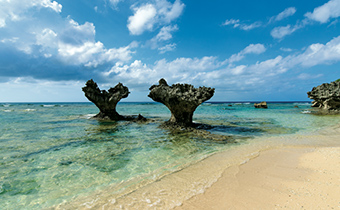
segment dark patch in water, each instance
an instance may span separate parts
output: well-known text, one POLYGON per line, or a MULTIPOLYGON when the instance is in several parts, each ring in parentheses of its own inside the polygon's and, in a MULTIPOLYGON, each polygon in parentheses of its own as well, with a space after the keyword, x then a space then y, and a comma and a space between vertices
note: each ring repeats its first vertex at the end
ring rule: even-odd
POLYGON ((65 166, 67 166, 73 163, 73 161, 62 161, 58 164, 60 165, 65 166))
POLYGON ((202 129, 203 129, 214 132, 219 132, 235 134, 239 135, 246 134, 253 134, 251 135, 260 134, 266 131, 263 130, 258 128, 252 128, 241 126, 236 126, 218 125, 203 125, 202 129))
POLYGON ((45 153, 52 151, 58 151, 66 147, 72 146, 76 146, 76 147, 86 143, 85 141, 72 141, 59 145, 53 146, 49 148, 43 149, 20 156, 13 156, 13 158, 21 158, 19 157, 26 159, 34 155, 37 155, 45 153))
POLYGON ((0 195, 4 194, 8 194, 12 196, 19 195, 27 195, 31 194, 36 193, 38 192, 39 184, 34 180, 9 180, 11 181, 6 181, 2 183, 0 181, 0 195))

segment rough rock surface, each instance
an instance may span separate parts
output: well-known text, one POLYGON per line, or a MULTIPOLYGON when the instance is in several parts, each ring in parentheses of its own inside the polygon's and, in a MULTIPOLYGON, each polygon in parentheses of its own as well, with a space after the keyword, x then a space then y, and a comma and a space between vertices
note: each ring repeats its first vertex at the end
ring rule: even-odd
POLYGON ((316 87, 312 87, 314 88, 309 92, 307 92, 307 94, 309 98, 315 100, 311 103, 313 103, 312 107, 317 107, 324 110, 335 111, 340 111, 340 81, 337 81, 329 83, 325 83, 316 87))
POLYGON ((160 79, 158 85, 154 85, 150 87, 150 92, 148 96, 154 100, 154 101, 159 102, 167 106, 171 113, 170 123, 186 126, 191 126, 194 112, 199 105, 205 101, 209 100, 214 94, 214 88, 204 87, 194 88, 194 86, 187 84, 174 84, 170 87, 164 79, 160 79))
POLYGON ((260 103, 255 103, 254 106, 256 108, 268 108, 267 103, 264 101, 260 103))
POLYGON ((112 120, 121 120, 125 119, 125 117, 118 114, 116 110, 116 106, 119 101, 123 98, 125 98, 129 95, 129 91, 128 88, 121 83, 117 84, 114 88, 110 88, 108 91, 104 90, 100 90, 96 83, 91 79, 86 82, 86 86, 82 88, 83 92, 84 92, 86 97, 98 107, 100 111, 95 117, 95 118, 99 118, 103 119, 108 118, 112 120))

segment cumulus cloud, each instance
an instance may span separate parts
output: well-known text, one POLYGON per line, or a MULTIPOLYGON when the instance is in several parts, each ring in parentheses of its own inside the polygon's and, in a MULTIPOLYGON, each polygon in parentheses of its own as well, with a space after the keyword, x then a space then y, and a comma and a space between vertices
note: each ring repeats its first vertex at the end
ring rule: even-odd
POLYGON ((291 57, 288 57, 287 62, 288 64, 293 65, 299 64, 305 67, 309 67, 322 64, 332 64, 332 63, 340 61, 340 36, 333 38, 332 40, 325 44, 317 43, 310 45, 304 52, 299 55, 291 57))
MULTIPOLYGON (((273 81, 273 78, 277 78, 281 75, 297 67, 307 68, 318 65, 329 64, 340 61, 340 36, 331 40, 325 44, 316 43, 309 46, 304 50, 299 53, 295 53, 284 57, 280 55, 273 58, 257 62, 247 65, 242 64, 236 65, 230 65, 230 62, 240 61, 245 54, 259 54, 265 52, 266 48, 260 44, 251 44, 238 53, 235 54, 225 61, 219 61, 217 57, 211 56, 199 58, 186 58, 182 57, 169 61, 165 59, 158 60, 152 65, 148 65, 139 60, 134 61, 130 65, 118 63, 109 71, 102 74, 111 81, 113 79, 126 82, 133 87, 137 81, 139 85, 146 87, 157 82, 159 78, 165 77, 171 83, 183 82, 205 85, 209 85, 218 88, 232 87, 237 88, 252 87, 262 83, 267 83, 273 81)), ((313 75, 306 73, 300 73, 298 79, 311 79, 321 77, 322 74, 313 75)))
MULTIPOLYGON (((57 59, 67 65, 83 65, 89 67, 96 67, 103 64, 119 61, 125 62, 130 60, 134 52, 135 44, 130 45, 117 48, 113 48, 107 49, 102 42, 95 40, 96 31, 93 23, 87 22, 81 24, 70 18, 63 19, 59 16, 55 18, 44 22, 41 24, 35 24, 35 17, 19 20, 7 26, 3 29, 7 31, 6 38, 0 38, 2 43, 6 46, 11 47, 31 56, 36 57, 43 56, 41 57, 57 59), (14 33, 18 31, 21 33, 14 33)), ((54 2, 46 1, 40 1, 41 5, 50 6, 55 6, 54 2)), ((33 3, 38 1, 32 1, 33 3)))
POLYGON ((327 22, 332 18, 336 18, 340 16, 340 1, 338 0, 330 0, 330 1, 321 6, 318 7, 313 10, 313 12, 309 12, 304 15, 309 19, 322 23, 326 23, 327 22))
POLYGON ((34 8, 40 9, 41 8, 46 8, 51 9, 55 12, 60 13, 62 9, 62 5, 55 1, 47 0, 15 0, 7 1, 9 0, 5 1, 1 1, 0 16, 0 28, 6 26, 6 22, 9 21, 18 21, 25 18, 29 9, 34 8))
POLYGON ((177 0, 172 4, 165 0, 158 0, 153 3, 149 3, 139 6, 133 5, 132 8, 134 14, 128 18, 128 22, 127 26, 129 30, 132 35, 140 35, 146 31, 152 31, 156 27, 166 24, 168 24, 179 17, 182 13, 185 5, 179 0, 177 0))
POLYGON ((128 22, 129 22, 127 27, 132 35, 139 35, 143 33, 143 32, 147 30, 151 31, 152 30, 156 20, 155 19, 157 12, 157 11, 154 5, 150 4, 146 4, 138 8, 134 8, 134 15, 129 17, 128 22))
MULTIPOLYGON (((117 62, 125 63, 129 62, 135 52, 134 49, 139 45, 134 41, 131 44, 114 48, 106 48, 102 42, 96 40, 96 30, 93 23, 87 22, 80 24, 69 17, 64 18, 58 13, 61 9, 55 1, 27 1, 23 0, 20 8, 18 1, 5 1, 7 5, 3 4, 13 13, 11 17, 19 16, 23 14, 22 18, 15 19, 7 17, 5 26, 1 30, 5 33, 0 33, 0 51, 1 65, 0 77, 7 78, 26 78, 31 77, 35 79, 46 79, 55 81, 68 80, 84 80, 93 77, 97 75, 98 67, 103 68, 108 68, 117 62), (41 22, 41 14, 45 19, 41 22), (11 6, 11 11, 8 7, 11 6), (84 71, 85 66, 87 70, 84 71)), ((4 14, 1 6, 0 17, 4 14)))
POLYGON ((116 63, 116 65, 112 67, 110 71, 103 73, 106 78, 113 78, 119 81, 123 81, 134 86, 134 83, 149 85, 159 80, 159 78, 166 78, 170 83, 181 82, 189 82, 199 75, 199 72, 203 72, 209 70, 218 68, 221 64, 218 62, 216 57, 210 56, 211 57, 195 58, 178 58, 170 62, 165 59, 162 59, 155 62, 154 65, 148 65, 144 64, 139 60, 135 61, 129 65, 124 65, 120 63, 116 63))

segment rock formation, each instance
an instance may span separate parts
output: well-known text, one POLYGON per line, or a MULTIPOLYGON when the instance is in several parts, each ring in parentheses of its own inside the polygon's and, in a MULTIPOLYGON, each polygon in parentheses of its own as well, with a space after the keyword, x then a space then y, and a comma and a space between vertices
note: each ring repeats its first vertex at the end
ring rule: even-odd
POLYGON ((329 83, 325 83, 316 87, 312 87, 314 88, 309 92, 307 92, 307 94, 309 98, 315 100, 311 103, 313 103, 312 107, 317 107, 321 109, 333 111, 340 111, 340 82, 338 79, 337 81, 329 83))
POLYGON ((268 108, 267 103, 264 101, 260 103, 255 103, 254 106, 256 108, 268 108))
POLYGON ((184 126, 192 126, 193 113, 199 105, 205 101, 209 100, 214 94, 214 88, 204 87, 194 88, 194 86, 187 84, 174 84, 170 87, 164 79, 160 79, 158 85, 154 85, 150 87, 150 92, 148 96, 157 102, 164 104, 169 109, 171 113, 171 117, 169 121, 171 123, 184 126))
POLYGON ((104 119, 107 118, 113 120, 120 120, 125 119, 125 117, 118 114, 116 110, 116 106, 119 101, 123 98, 125 98, 128 96, 129 92, 128 88, 121 83, 117 84, 114 88, 110 88, 108 91, 104 90, 100 90, 96 83, 91 79, 86 82, 86 86, 82 88, 82 89, 89 101, 93 102, 99 109, 100 110, 99 114, 96 115, 95 118, 100 118, 104 119))

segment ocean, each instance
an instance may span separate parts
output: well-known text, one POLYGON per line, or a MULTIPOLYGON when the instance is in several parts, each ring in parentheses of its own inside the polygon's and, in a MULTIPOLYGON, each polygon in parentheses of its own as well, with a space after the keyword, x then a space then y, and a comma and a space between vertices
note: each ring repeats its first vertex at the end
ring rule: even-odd
POLYGON ((123 115, 136 115, 140 114, 153 121, 148 123, 101 121, 90 118, 99 112, 96 106, 90 103, 0 103, 0 209, 47 209, 70 205, 77 203, 85 208, 92 201, 86 198, 97 197, 102 192, 109 192, 110 202, 142 187, 158 181, 166 176, 196 163, 212 155, 234 147, 241 147, 250 143, 255 138, 262 137, 281 136, 283 140, 290 135, 311 133, 339 122, 338 116, 322 116, 313 114, 310 102, 278 102, 268 103, 268 109, 255 109, 253 103, 217 102, 205 103, 199 106, 194 114, 194 122, 211 125, 208 131, 214 134, 229 136, 230 141, 214 141, 188 132, 176 133, 160 127, 160 124, 170 118, 170 112, 164 105, 157 103, 136 103, 122 102, 117 105, 117 112, 123 115))

